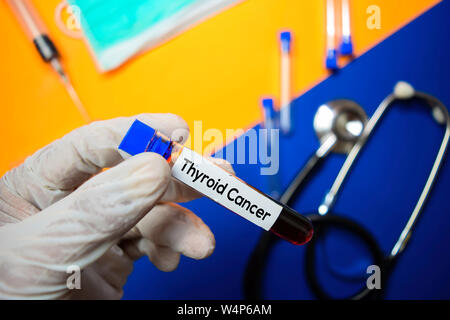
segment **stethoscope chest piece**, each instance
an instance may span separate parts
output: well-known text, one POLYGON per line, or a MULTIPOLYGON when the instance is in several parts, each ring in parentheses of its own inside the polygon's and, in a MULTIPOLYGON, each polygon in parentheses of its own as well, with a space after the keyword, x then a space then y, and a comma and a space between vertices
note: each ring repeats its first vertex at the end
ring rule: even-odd
POLYGON ((351 100, 343 99, 338 99, 322 104, 318 109, 315 115, 313 124, 316 134, 322 145, 333 139, 335 143, 333 147, 333 152, 346 154, 351 150, 359 136, 360 136, 368 120, 366 113, 359 104, 351 100))

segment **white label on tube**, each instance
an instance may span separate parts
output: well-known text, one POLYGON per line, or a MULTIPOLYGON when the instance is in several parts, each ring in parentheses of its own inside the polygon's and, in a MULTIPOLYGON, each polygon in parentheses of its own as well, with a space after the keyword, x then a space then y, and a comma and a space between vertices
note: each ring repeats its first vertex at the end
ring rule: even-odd
POLYGON ((254 189, 216 165, 188 148, 184 148, 179 156, 172 169, 172 176, 223 206, 266 230, 270 230, 277 219, 282 209, 280 205, 254 189))

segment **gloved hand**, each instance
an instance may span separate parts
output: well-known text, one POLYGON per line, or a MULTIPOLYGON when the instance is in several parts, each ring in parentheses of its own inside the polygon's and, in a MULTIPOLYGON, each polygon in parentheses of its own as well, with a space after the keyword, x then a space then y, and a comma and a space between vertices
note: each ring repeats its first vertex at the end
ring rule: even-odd
MULTIPOLYGON (((215 239, 209 228, 192 212, 173 203, 192 200, 200 195, 172 179, 169 166, 161 156, 151 153, 141 154, 124 161, 117 150, 118 145, 136 117, 96 122, 78 129, 37 152, 18 167, 5 174, 0 181, 0 297, 10 299, 90 298, 109 299, 120 299, 123 293, 122 288, 133 267, 133 261, 146 254, 159 270, 170 271, 177 267, 181 254, 194 259, 204 259, 214 251, 215 239), (81 290, 70 290, 66 284, 76 266, 81 269, 81 290), (103 167, 111 169, 102 172, 103 167)), ((137 118, 177 141, 182 141, 187 138, 188 128, 185 122, 177 116, 166 114, 143 114, 137 118)), ((230 164, 221 161, 219 165, 232 172, 230 164)))

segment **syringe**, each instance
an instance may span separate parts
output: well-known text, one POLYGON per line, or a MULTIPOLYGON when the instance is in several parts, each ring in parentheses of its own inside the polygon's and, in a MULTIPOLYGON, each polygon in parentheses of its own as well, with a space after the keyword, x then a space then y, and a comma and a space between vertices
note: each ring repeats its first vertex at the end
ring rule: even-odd
POLYGON ((91 118, 82 104, 67 75, 64 70, 60 61, 60 55, 54 44, 49 37, 47 31, 43 22, 40 18, 29 0, 7 0, 7 2, 11 8, 29 39, 33 42, 41 57, 45 62, 50 64, 60 77, 69 95, 83 118, 87 122, 91 122, 91 118))

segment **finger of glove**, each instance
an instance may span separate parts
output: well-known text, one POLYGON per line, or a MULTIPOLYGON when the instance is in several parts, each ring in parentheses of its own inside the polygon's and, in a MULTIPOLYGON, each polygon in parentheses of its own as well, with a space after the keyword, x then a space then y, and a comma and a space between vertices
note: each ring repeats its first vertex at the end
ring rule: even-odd
POLYGON ((165 192, 170 178, 169 166, 161 156, 151 153, 145 153, 132 158, 111 169, 96 176, 84 184, 72 194, 43 211, 19 223, 2 227, 0 234, 0 252, 8 253, 29 264, 39 266, 34 274, 37 278, 49 270, 59 272, 65 272, 67 265, 76 265, 83 268, 98 259, 142 218, 149 211, 165 192))
POLYGON ((108 284, 117 289, 121 290, 126 283, 128 277, 131 273, 133 269, 133 260, 117 245, 113 245, 101 258, 96 261, 90 267, 98 273, 108 284))
POLYGON ((136 238, 138 239, 127 240, 122 243, 121 247, 124 251, 132 260, 136 260, 144 256, 147 256, 154 266, 160 270, 164 272, 171 272, 177 268, 179 264, 180 260, 180 253, 174 251, 170 248, 162 246, 157 245, 151 241, 147 239, 143 238, 136 238))
MULTIPOLYGON (((9 190, 9 188, 5 185, 5 181, 1 178, 0 183, 0 225, 19 222, 27 217, 39 212, 39 209, 32 205, 9 190)), ((187 202, 198 198, 202 196, 200 193, 182 183, 172 179, 166 192, 160 201, 167 202, 187 202)), ((214 158, 210 158, 209 160, 228 172, 234 175, 234 171, 230 163, 222 159, 214 158)))
POLYGON ((4 179, 0 179, 0 227, 6 224, 13 223, 17 223, 39 212, 40 210, 31 204, 20 197, 14 192, 11 191, 6 185, 4 179))
MULTIPOLYGON (((203 196, 198 192, 184 184, 175 180, 172 180, 166 192, 160 201, 165 202, 186 202, 194 200, 203 196)), ((235 173, 230 163, 222 159, 218 158, 212 158, 212 157, 207 159, 209 160, 224 170, 231 174, 235 173)))
POLYGON ((137 118, 177 141, 186 139, 189 131, 186 122, 176 115, 168 114, 143 114, 136 117, 122 118, 96 122, 77 129, 58 140, 40 150, 26 160, 25 163, 9 172, 3 178, 8 186, 20 196, 42 210, 65 196, 79 186, 93 175, 99 172, 104 168, 112 167, 124 160, 118 151, 118 147, 125 134, 133 122, 137 118))
POLYGON ((137 224, 137 228, 142 236, 157 245, 163 247, 167 247, 174 251, 194 259, 202 259, 211 255, 215 247, 215 239, 213 234, 209 228, 202 220, 191 211, 178 205, 171 203, 156 205, 148 215, 147 215, 137 224))
POLYGON ((65 295, 61 297, 62 299, 81 300, 118 300, 122 298, 123 294, 123 289, 114 287, 92 266, 86 267, 81 274, 81 288, 76 290, 72 290, 68 291, 65 295))

